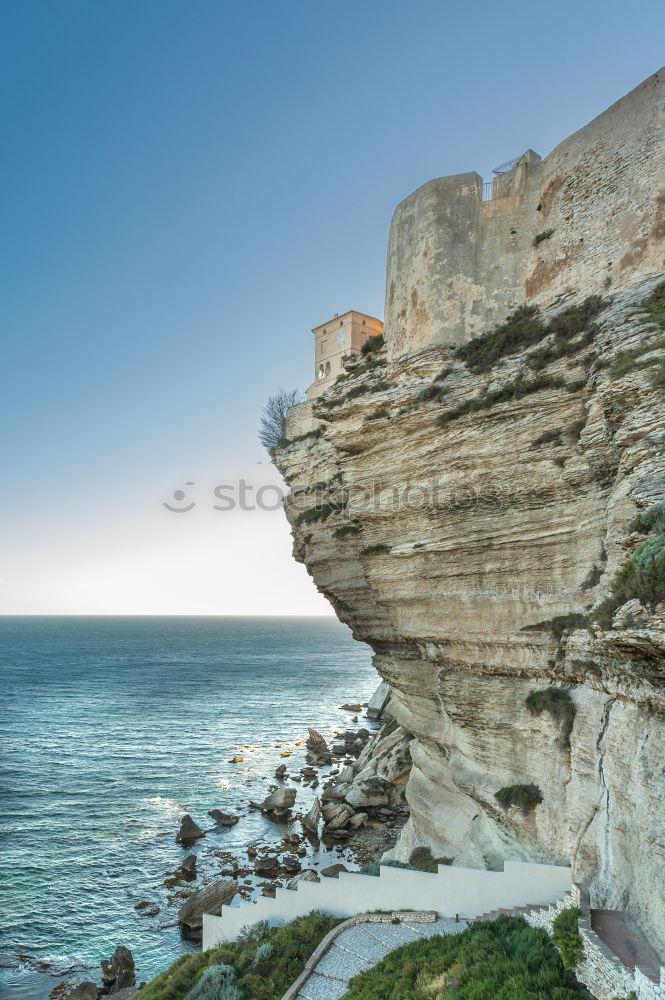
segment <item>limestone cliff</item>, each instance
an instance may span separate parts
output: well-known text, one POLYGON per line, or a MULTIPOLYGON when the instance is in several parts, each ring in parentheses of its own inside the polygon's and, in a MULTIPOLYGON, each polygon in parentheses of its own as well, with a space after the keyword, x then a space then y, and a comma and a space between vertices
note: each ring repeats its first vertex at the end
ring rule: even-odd
POLYGON ((596 624, 588 616, 608 594, 616 573, 645 536, 627 527, 636 514, 665 499, 664 349, 662 328, 654 327, 653 293, 662 277, 654 273, 577 312, 564 309, 583 298, 574 292, 545 309, 535 334, 500 351, 490 362, 438 344, 388 362, 385 352, 349 360, 347 375, 315 403, 309 419, 275 457, 292 491, 284 506, 293 529, 294 552, 355 636, 373 646, 377 671, 393 688, 391 712, 409 734, 413 766, 406 790, 411 815, 395 851, 404 860, 420 844, 460 865, 497 867, 505 857, 573 864, 576 878, 589 884, 593 905, 628 909, 665 954, 665 617, 662 604, 636 602, 596 624), (535 786, 539 804, 511 792, 511 786, 535 786), (579 319, 571 338, 566 315, 579 319))

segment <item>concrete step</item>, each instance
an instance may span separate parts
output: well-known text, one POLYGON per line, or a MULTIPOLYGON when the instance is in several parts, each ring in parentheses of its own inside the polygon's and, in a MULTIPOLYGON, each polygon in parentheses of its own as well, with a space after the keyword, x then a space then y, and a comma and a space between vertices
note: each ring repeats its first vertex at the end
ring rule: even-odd
POLYGON ((340 1000, 348 991, 348 985, 346 981, 326 977, 314 972, 303 985, 298 994, 298 1000, 340 1000))
POLYGON ((356 975, 372 967, 372 962, 364 957, 340 946, 343 942, 344 934, 343 932, 337 940, 318 962, 316 968, 318 973, 346 981, 356 975))
POLYGON ((391 945, 383 942, 374 936, 368 933, 366 929, 367 925, 363 924, 344 931, 334 942, 337 946, 358 956, 368 960, 371 964, 375 964, 382 959, 387 952, 394 949, 391 945))

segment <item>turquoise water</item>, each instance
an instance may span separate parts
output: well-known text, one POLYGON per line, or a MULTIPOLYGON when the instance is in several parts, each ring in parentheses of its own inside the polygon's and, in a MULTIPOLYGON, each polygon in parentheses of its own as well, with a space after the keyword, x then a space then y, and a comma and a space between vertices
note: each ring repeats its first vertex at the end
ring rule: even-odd
MULTIPOLYGON (((304 761, 304 748, 295 746, 310 725, 326 733, 348 724, 348 715, 335 707, 345 701, 366 701, 376 684, 368 647, 353 640, 348 630, 334 619, 116 618, 0 618, 0 679, 4 696, 0 817, 2 909, 0 952, 21 952, 62 965, 77 963, 95 966, 121 942, 133 950, 141 978, 148 979, 189 946, 182 940, 162 882, 188 852, 174 842, 180 816, 188 811, 209 834, 194 847, 204 872, 213 873, 220 862, 214 851, 243 846, 256 838, 279 839, 282 832, 246 805, 249 799, 263 798, 283 749, 295 750, 286 763, 295 771, 304 761), (207 810, 241 811, 243 819, 229 831, 212 830, 207 810), (160 906, 158 917, 142 916, 133 905, 144 898, 160 906), (244 764, 228 763, 237 752, 245 756, 244 764)), ((19 972, 4 972, 3 995, 31 996, 19 972)), ((311 793, 299 787, 297 806, 305 806, 311 793)))

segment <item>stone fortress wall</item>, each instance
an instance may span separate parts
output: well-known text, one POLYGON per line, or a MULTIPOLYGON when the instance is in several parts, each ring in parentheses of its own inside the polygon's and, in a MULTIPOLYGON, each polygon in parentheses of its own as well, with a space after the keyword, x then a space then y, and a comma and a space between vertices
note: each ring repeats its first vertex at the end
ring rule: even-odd
POLYGON ((461 344, 488 330, 524 302, 546 306, 570 296, 575 298, 623 287, 633 280, 665 269, 665 69, 661 69, 575 134, 563 141, 543 160, 530 149, 509 172, 496 178, 491 200, 483 200, 483 182, 476 172, 435 179, 423 185, 398 205, 390 227, 386 280, 385 335, 390 360, 431 344, 461 344))

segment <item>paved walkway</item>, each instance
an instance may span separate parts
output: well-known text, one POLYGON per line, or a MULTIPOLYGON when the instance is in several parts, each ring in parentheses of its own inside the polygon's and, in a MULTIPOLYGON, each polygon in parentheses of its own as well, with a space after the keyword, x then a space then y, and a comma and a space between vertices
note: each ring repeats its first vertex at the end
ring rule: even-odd
POLYGON ((467 927, 467 921, 440 920, 429 923, 403 921, 399 924, 383 923, 365 923, 350 927, 340 933, 319 961, 311 975, 301 986, 296 1000, 340 1000, 348 991, 348 982, 353 976, 374 966, 388 953, 405 944, 424 938, 446 934, 459 934, 467 927))
POLYGON ((632 919, 625 912, 600 909, 590 909, 591 928, 612 950, 625 966, 632 968, 638 966, 649 969, 659 978, 660 959, 632 919))

